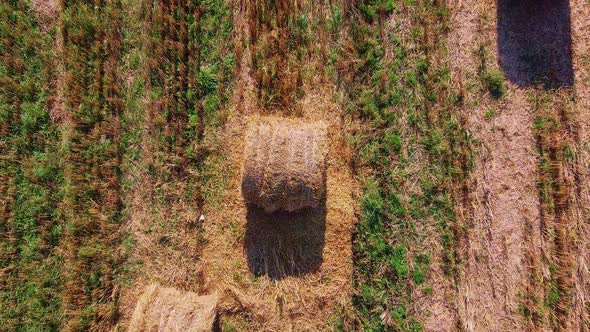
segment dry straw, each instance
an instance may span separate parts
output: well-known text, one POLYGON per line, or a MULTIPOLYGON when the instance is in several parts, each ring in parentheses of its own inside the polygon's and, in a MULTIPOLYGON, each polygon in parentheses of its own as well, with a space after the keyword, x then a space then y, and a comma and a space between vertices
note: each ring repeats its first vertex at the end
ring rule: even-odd
POLYGON ((211 331, 213 330, 218 299, 217 295, 211 295, 201 296, 192 292, 185 292, 172 288, 165 288, 154 284, 146 288, 144 293, 140 298, 134 311, 128 330, 129 332, 162 331, 183 331, 192 332, 211 331))
POLYGON ((325 192, 327 137, 325 124, 321 122, 307 123, 301 120, 281 118, 262 117, 251 122, 247 131, 242 189, 243 195, 247 203, 262 208, 269 213, 279 210, 291 212, 304 208, 316 208, 320 206, 325 192))

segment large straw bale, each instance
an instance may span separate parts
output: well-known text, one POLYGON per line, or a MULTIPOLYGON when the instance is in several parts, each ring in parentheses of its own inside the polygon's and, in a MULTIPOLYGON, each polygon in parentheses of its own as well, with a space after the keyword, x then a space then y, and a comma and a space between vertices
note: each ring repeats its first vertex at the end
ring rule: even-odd
POLYGON ((310 123, 299 120, 280 118, 263 117, 255 120, 250 123, 247 131, 242 189, 243 195, 247 203, 262 208, 268 213, 281 210, 290 212, 304 208, 316 208, 320 206, 325 192, 325 177, 327 142, 327 127, 321 122, 310 123))
POLYGON ((192 292, 185 292, 172 288, 166 288, 153 284, 147 288, 138 301, 131 320, 128 331, 131 332, 148 332, 152 331, 165 332, 193 332, 212 331, 214 326, 218 298, 217 295, 211 295, 201 296, 192 292))

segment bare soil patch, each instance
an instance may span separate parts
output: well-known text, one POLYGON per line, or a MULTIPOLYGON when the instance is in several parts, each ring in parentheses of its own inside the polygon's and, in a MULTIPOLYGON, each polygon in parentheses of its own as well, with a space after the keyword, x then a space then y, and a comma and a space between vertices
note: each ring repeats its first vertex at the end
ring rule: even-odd
POLYGON ((474 174, 474 185, 472 195, 474 207, 472 218, 469 222, 468 241, 465 250, 465 266, 462 276, 461 295, 464 299, 463 323, 465 328, 478 331, 489 330, 501 331, 522 328, 525 324, 517 308, 528 284, 527 250, 532 250, 537 254, 541 252, 540 243, 539 209, 536 185, 536 158, 534 150, 534 139, 529 129, 533 120, 522 91, 513 91, 509 101, 503 106, 498 117, 490 124, 484 122, 482 109, 469 119, 469 125, 482 143, 482 149, 474 174), (527 229, 533 233, 524 234, 527 229))
MULTIPOLYGON (((455 1, 450 5, 453 21, 450 34, 451 67, 455 82, 466 90, 465 111, 466 125, 481 144, 467 198, 460 212, 466 226, 466 238, 462 242, 461 254, 464 264, 459 280, 458 298, 459 324, 461 328, 470 331, 505 331, 522 329, 526 324, 519 308, 523 294, 540 290, 529 290, 530 254, 539 255, 542 251, 538 195, 536 185, 536 164, 535 141, 531 130, 534 119, 525 91, 511 85, 506 97, 500 102, 477 90, 481 88, 477 80, 484 50, 489 50, 489 66, 495 66, 497 49, 501 64, 510 81, 525 86, 536 77, 528 77, 519 47, 524 47, 527 34, 532 33, 541 38, 540 32, 526 29, 543 29, 531 27, 528 16, 523 14, 520 7, 516 8, 515 1, 500 1, 497 8, 494 1, 455 1)), ((534 42, 541 44, 542 40, 532 36, 534 42)), ((561 76, 567 81, 567 70, 561 76)))

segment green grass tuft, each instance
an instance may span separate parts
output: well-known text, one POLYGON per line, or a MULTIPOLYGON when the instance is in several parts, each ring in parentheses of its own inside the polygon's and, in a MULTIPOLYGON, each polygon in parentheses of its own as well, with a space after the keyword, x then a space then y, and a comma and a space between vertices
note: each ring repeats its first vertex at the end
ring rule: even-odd
POLYGON ((485 86, 490 93, 493 97, 498 99, 504 96, 507 92, 506 81, 504 74, 499 69, 492 69, 494 70, 489 70, 483 73, 482 80, 485 86))

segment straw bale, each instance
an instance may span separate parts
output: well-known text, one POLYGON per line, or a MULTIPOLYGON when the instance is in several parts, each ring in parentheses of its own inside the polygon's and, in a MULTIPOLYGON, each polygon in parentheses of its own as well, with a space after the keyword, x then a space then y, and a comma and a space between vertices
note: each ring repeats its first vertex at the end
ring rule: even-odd
POLYGON ((212 331, 215 321, 217 302, 218 300, 217 295, 209 295, 201 296, 192 292, 185 292, 172 288, 166 288, 153 284, 147 288, 138 301, 131 320, 128 331, 131 332, 157 331, 162 332, 184 331, 191 332, 212 331))
POLYGON ((278 210, 291 212, 305 208, 318 208, 323 200, 325 189, 327 138, 326 127, 322 122, 308 123, 300 120, 264 117, 251 122, 247 131, 242 186, 242 193, 247 203, 262 208, 269 214, 278 210))

